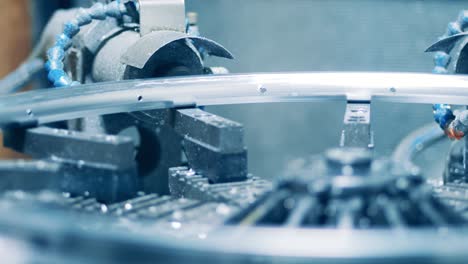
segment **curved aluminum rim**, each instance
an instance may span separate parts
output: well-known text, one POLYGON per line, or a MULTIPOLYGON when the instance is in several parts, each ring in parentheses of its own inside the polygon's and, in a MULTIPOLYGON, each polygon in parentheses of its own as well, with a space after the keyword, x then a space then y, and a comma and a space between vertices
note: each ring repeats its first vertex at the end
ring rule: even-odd
POLYGON ((98 115, 154 109, 169 108, 191 105, 204 106, 213 105, 282 102, 302 102, 336 100, 374 100, 411 103, 446 103, 468 105, 468 75, 441 75, 409 73, 327 72, 310 73, 281 73, 259 74, 212 76, 126 81, 110 83, 99 83, 70 88, 34 91, 10 96, 0 97, 0 126, 14 122, 36 121, 40 124, 82 117, 88 115, 98 115))

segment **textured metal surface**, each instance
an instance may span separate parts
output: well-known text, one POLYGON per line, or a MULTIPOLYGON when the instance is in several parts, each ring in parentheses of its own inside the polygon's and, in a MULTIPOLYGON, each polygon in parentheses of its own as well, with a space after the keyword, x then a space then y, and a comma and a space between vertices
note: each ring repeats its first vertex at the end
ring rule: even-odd
POLYGON ((16 150, 27 154, 36 158, 48 158, 53 157, 74 160, 80 160, 83 162, 98 163, 102 163, 110 165, 120 169, 126 169, 135 165, 132 156, 135 146, 131 138, 123 136, 101 135, 95 135, 79 132, 67 130, 44 127, 40 127, 26 130, 23 138, 18 132, 13 139, 11 134, 6 139, 6 146, 17 146, 16 150), (114 155, 118 153, 121 155, 114 155))
MULTIPOLYGON (((118 136, 104 135, 93 135, 80 132, 43 127, 28 129, 17 129, 7 131, 4 140, 6 145, 33 157, 47 161, 44 166, 49 163, 56 164, 58 171, 54 173, 56 185, 51 189, 57 189, 75 194, 89 193, 101 201, 112 202, 132 197, 140 187, 137 175, 137 167, 134 159, 135 145, 131 138, 118 136)), ((46 182, 51 180, 47 173, 43 177, 46 182)), ((40 178, 31 182, 41 182, 40 178)), ((22 168, 18 167, 20 175, 22 168)), ((40 173, 40 166, 37 171, 40 173)))
POLYGON ((154 31, 167 30, 185 32, 186 25, 185 10, 185 0, 167 0, 163 1, 157 0, 139 0, 140 12, 140 32, 142 36, 154 31))
POLYGON ((247 179, 247 150, 243 143, 243 128, 241 124, 223 118, 198 109, 183 109, 177 111, 174 124, 175 131, 183 137, 183 146, 185 155, 188 163, 192 169, 208 178, 213 183, 240 181, 247 179))
POLYGON ((344 128, 342 132, 340 146, 345 147, 352 147, 373 148, 374 144, 373 133, 371 129, 371 107, 370 103, 362 102, 354 102, 350 101, 347 105, 344 120, 344 128))
POLYGON ((249 176, 246 180, 237 182, 225 183, 211 183, 207 177, 185 167, 176 167, 169 170, 169 187, 172 195, 176 197, 183 197, 200 200, 205 202, 212 201, 221 202, 239 206, 246 207, 255 201, 261 195, 272 188, 272 184, 269 180, 264 180, 258 177, 249 176))
POLYGON ((61 168, 60 164, 54 162, 22 160, 17 160, 13 161, 0 161, 0 190, 3 192, 11 190, 37 191, 46 189, 51 190, 60 190, 61 182, 60 172, 61 168))
POLYGON ((202 142, 212 146, 217 149, 224 152, 238 152, 244 150, 244 130, 242 124, 230 120, 207 112, 200 109, 192 108, 194 109, 185 109, 177 110, 175 120, 175 131, 185 137, 189 137, 194 140, 202 142))

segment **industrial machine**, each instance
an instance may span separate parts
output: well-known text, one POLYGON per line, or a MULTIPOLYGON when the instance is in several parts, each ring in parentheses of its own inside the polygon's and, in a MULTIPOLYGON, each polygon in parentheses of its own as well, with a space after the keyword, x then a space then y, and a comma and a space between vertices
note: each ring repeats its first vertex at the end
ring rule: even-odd
POLYGON ((231 52, 216 42, 201 36, 195 13, 186 14, 184 0, 118 0, 114 1, 96 1, 91 7, 57 11, 48 24, 39 43, 27 61, 0 82, 0 120, 5 146, 27 155, 28 159, 0 161, 0 251, 7 263, 394 263, 466 263, 468 259, 468 207, 467 162, 468 145, 463 137, 468 131, 467 111, 452 111, 451 105, 468 105, 468 101, 467 52, 464 29, 468 24, 468 13, 462 12, 457 21, 450 24, 446 34, 427 51, 436 51, 434 73, 448 73, 451 49, 460 50, 452 60, 459 75, 415 73, 327 72, 231 74, 224 67, 206 67, 204 61, 209 55, 233 60, 231 52), (319 101, 346 101, 340 141, 323 154, 304 157, 275 179, 249 174, 243 124, 205 111, 204 107, 213 105, 312 102, 319 101), (398 103, 433 104, 434 116, 440 128, 431 124, 415 131, 402 140, 391 157, 376 157, 373 152, 375 143, 371 123, 371 101, 398 103), (445 135, 458 140, 447 156, 444 174, 435 179, 426 178, 413 160, 445 135), (50 88, 15 93, 37 75, 47 75, 50 88))

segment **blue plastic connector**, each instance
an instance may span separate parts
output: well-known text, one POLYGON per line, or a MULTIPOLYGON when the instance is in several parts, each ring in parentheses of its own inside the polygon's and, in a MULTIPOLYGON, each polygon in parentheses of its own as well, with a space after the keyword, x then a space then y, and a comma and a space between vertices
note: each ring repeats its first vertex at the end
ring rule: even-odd
POLYGON ((446 104, 434 104, 433 107, 434 119, 439 125, 442 129, 444 129, 455 119, 455 115, 453 113, 451 109, 451 106, 446 104))
MULTIPOLYGON (((455 116, 452 111, 450 105, 444 104, 434 104, 433 107, 434 119, 439 125, 442 129, 446 129, 451 122, 455 120, 455 116)), ((462 33, 464 28, 468 25, 468 11, 461 11, 458 17, 457 21, 449 23, 447 27, 446 34, 440 38, 443 39, 451 36, 457 34, 462 33)), ((446 51, 440 51, 435 53, 434 58, 434 62, 435 66, 432 72, 438 74, 447 74, 449 65, 451 60, 451 56, 449 54, 451 50, 446 51)))

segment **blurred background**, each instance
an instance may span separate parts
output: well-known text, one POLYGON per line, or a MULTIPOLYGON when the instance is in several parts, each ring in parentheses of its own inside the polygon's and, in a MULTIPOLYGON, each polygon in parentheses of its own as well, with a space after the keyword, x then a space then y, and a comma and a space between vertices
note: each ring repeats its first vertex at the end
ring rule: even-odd
MULTIPOLYGON (((211 59, 208 64, 227 66, 233 73, 254 72, 306 71, 379 71, 430 72, 433 65, 430 53, 425 55, 424 50, 444 33, 447 23, 456 19, 460 10, 467 8, 468 2, 459 0, 263 0, 186 0, 187 10, 199 13, 199 25, 202 35, 221 43, 235 55, 235 61, 211 59)), ((338 145, 340 136, 345 103, 287 104, 271 104, 213 107, 208 110, 244 124, 246 132, 246 142, 249 149, 249 166, 252 173, 267 177, 276 176, 293 160, 320 152, 329 147, 338 145)), ((0 0, 0 30, 3 34, 0 44, 0 77, 15 68, 26 56, 54 9, 68 7, 76 4, 87 5, 91 1, 25 0, 0 0)), ((372 115, 377 155, 389 155, 402 137, 421 125, 432 121, 431 106, 382 103, 374 103, 372 115)), ((4 157, 12 154, 3 152, 4 157)), ((440 152, 440 158, 446 155, 440 152)))

